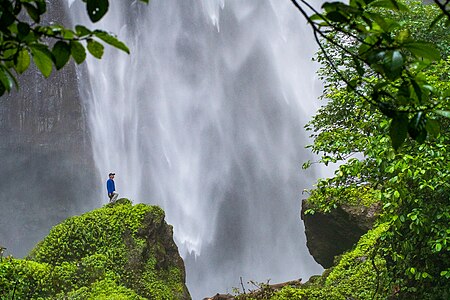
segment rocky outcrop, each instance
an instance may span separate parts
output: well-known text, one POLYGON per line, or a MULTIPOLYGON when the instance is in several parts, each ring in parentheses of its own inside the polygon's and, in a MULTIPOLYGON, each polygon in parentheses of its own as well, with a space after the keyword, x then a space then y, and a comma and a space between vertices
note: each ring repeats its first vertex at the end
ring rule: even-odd
POLYGON ((128 199, 120 199, 115 203, 109 204, 99 209, 66 220, 52 229, 47 237, 35 247, 27 259, 17 260, 11 258, 3 259, 0 263, 0 299, 15 293, 17 299, 123 299, 174 299, 187 300, 191 299, 185 283, 185 269, 183 261, 173 240, 172 227, 165 222, 163 210, 159 207, 142 204, 133 205, 128 199))
POLYGON ((302 204, 301 218, 304 222, 307 241, 307 246, 314 259, 325 268, 329 268, 333 265, 335 256, 339 255, 352 248, 362 235, 368 231, 372 226, 379 211, 379 206, 375 204, 369 207, 343 205, 326 214, 318 212, 314 214, 304 214, 310 208, 308 203, 305 199, 302 204))

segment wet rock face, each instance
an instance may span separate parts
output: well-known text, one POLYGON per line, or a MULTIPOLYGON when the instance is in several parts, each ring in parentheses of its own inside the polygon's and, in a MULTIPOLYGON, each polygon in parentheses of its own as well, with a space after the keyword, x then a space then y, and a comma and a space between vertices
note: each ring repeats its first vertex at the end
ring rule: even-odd
MULTIPOLYGON (((34 66, 19 77, 20 90, 0 97, 0 234, 0 242, 7 248, 6 253, 21 256, 26 254, 31 247, 47 233, 51 226, 76 213, 92 208, 87 199, 92 199, 92 193, 98 185, 95 181, 97 177, 93 166, 91 150, 83 109, 77 86, 77 75, 74 65, 69 65, 63 71, 55 72, 46 80, 34 66)), ((48 13, 52 12, 47 21, 64 22, 64 9, 54 1, 48 7, 48 13)))
POLYGON ((305 231, 307 239, 307 246, 314 259, 325 268, 330 268, 333 264, 335 256, 339 255, 352 248, 359 238, 371 228, 375 220, 379 208, 376 204, 370 207, 358 206, 343 206, 338 208, 327 214, 317 212, 313 215, 305 214, 305 211, 310 208, 306 199, 302 204, 301 217, 305 225, 305 231))
POLYGON ((147 214, 143 221, 143 225, 139 230, 137 236, 146 240, 146 246, 140 256, 140 264, 144 265, 149 258, 150 254, 156 256, 156 270, 169 270, 173 267, 180 271, 181 276, 180 280, 182 281, 182 289, 176 293, 176 298, 182 300, 190 300, 191 298, 190 294, 185 284, 186 280, 186 272, 184 262, 179 253, 178 248, 173 239, 173 227, 165 222, 164 218, 160 219, 154 218, 151 214, 147 214))

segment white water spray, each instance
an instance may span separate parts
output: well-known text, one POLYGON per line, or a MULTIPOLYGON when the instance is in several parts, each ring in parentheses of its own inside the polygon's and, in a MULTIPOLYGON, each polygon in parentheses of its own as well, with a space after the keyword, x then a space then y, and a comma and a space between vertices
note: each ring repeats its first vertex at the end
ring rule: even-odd
MULTIPOLYGON (((130 47, 132 54, 128 55, 108 48, 101 62, 90 59, 87 64, 88 75, 82 82, 96 165, 103 177, 100 194, 106 203, 104 183, 110 170, 116 172, 116 185, 120 194, 135 201, 161 205, 166 212, 168 222, 174 225, 175 238, 187 265, 188 285, 194 299, 238 286, 240 276, 247 280, 275 281, 306 277, 321 270, 308 254, 299 213, 302 189, 310 187, 314 177, 301 171, 301 165, 309 156, 304 148, 307 141, 302 127, 314 110, 319 88, 311 58, 316 48, 305 22, 289 1, 261 0, 206 0, 200 1, 152 0, 149 7, 136 1, 112 1, 110 11, 101 23, 93 25, 114 32, 130 47)), ((87 22, 82 1, 77 1, 71 7, 74 23, 87 22)))

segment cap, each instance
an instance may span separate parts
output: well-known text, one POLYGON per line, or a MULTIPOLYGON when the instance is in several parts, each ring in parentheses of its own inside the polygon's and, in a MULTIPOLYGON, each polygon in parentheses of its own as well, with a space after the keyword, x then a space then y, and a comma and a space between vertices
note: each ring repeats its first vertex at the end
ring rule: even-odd
POLYGON ((115 173, 109 173, 109 175, 107 176, 115 175, 115 173))

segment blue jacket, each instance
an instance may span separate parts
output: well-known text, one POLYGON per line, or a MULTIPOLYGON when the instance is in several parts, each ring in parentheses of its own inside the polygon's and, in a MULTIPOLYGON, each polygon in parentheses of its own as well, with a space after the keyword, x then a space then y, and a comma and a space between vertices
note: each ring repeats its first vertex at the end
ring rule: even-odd
POLYGON ((107 188, 108 194, 113 193, 115 190, 115 185, 114 180, 110 179, 108 179, 107 182, 107 188))

